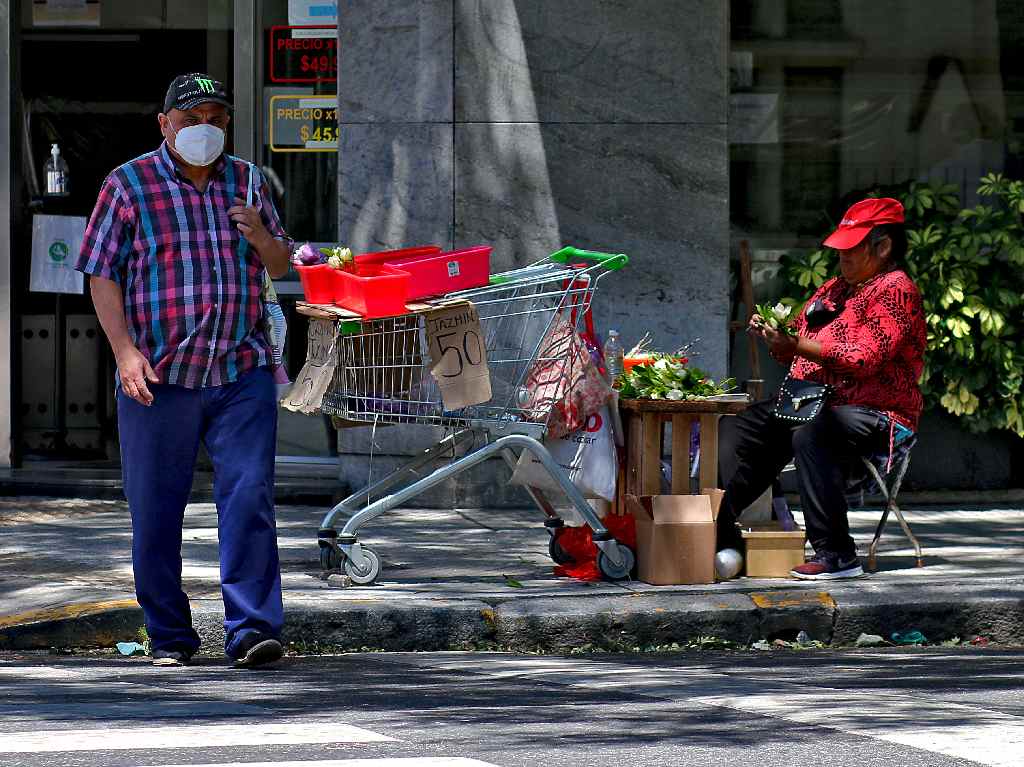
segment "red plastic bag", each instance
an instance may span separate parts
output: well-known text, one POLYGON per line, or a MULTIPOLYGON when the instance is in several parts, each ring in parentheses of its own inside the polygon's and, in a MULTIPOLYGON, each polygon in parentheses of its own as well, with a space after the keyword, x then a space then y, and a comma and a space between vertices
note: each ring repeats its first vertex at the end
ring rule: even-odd
MULTIPOLYGON (((584 581, 598 581, 603 578, 597 565, 598 548, 592 539, 592 530, 587 526, 562 528, 557 538, 561 549, 575 561, 571 564, 557 565, 554 569, 555 576, 565 576, 584 581)), ((635 522, 632 514, 618 515, 609 514, 602 519, 602 523, 617 541, 636 551, 636 539, 635 522)))

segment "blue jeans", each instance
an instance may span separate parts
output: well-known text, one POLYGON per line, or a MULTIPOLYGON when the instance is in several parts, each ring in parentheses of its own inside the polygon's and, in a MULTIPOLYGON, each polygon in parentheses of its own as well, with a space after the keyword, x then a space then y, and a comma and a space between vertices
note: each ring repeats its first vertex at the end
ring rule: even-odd
POLYGON ((214 465, 214 495, 218 512, 220 571, 225 615, 226 653, 235 658, 238 644, 252 631, 279 636, 284 622, 273 498, 277 408, 273 376, 265 367, 245 373, 238 381, 218 387, 191 389, 174 385, 148 384, 155 401, 147 408, 118 390, 117 399, 124 487, 132 519, 134 573, 137 598, 144 612, 153 650, 199 650, 200 640, 192 625, 189 603, 181 584, 182 525, 200 442, 204 444, 214 465))

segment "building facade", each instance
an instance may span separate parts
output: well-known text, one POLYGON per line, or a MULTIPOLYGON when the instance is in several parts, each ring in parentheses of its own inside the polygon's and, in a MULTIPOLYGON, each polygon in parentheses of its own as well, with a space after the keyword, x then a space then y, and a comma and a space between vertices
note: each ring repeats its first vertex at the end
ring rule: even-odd
MULTIPOLYGON (((265 169, 287 230, 299 241, 346 244, 359 251, 423 244, 457 247, 492 244, 494 270, 526 264, 566 244, 630 254, 631 266, 603 283, 594 311, 599 330, 618 328, 628 344, 648 333, 663 350, 694 342, 698 363, 716 376, 747 377, 745 338, 729 334, 736 290, 733 263, 742 244, 752 253, 757 296, 772 299, 779 254, 816 245, 838 201, 874 184, 926 178, 956 183, 969 200, 975 179, 991 170, 1019 176, 1024 114, 1020 74, 1011 66, 1024 40, 1024 11, 1013 0, 898 0, 882 6, 848 0, 184 0, 85 0, 80 3, 0 0, 0 113, 0 463, 17 467, 117 466, 110 357, 86 294, 32 290, 33 232, 47 216, 86 217, 108 170, 158 145, 157 114, 166 84, 178 72, 205 71, 231 83, 235 94, 230 150, 265 169), (56 143, 72 179, 69 197, 47 196, 43 169, 56 143)), ((333 463, 339 450, 342 481, 357 486, 438 436, 409 428, 335 430, 324 420, 281 411, 279 455, 284 460, 333 463)), ((970 459, 953 458, 933 477, 917 474, 918 485, 1010 484, 1016 447, 999 435, 969 444, 970 459)), ((448 487, 436 503, 505 502, 513 498, 485 472, 468 487, 448 487)), ((289 369, 296 374, 305 354, 305 321, 290 308, 289 369)), ((287 308, 302 294, 292 275, 278 285, 287 308)))

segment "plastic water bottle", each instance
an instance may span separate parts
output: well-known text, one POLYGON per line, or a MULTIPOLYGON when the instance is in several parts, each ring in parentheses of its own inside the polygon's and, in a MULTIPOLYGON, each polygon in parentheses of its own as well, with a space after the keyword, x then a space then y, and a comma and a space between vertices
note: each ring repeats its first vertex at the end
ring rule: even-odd
POLYGON ((617 330, 609 330, 607 339, 604 345, 603 351, 604 355, 606 372, 609 382, 614 384, 623 371, 624 350, 617 330))
POLYGON ((67 197, 70 193, 69 175, 67 163, 61 156, 58 144, 54 143, 51 148, 51 156, 45 165, 45 195, 53 197, 67 197))

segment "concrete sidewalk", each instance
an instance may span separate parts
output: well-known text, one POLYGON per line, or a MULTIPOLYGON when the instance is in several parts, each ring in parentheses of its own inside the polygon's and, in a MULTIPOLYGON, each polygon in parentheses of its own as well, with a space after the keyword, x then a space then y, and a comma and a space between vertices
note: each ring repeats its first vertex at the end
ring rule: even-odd
MULTIPOLYGON (((883 539, 878 573, 853 582, 808 584, 794 581, 741 579, 708 586, 654 587, 641 583, 584 583, 553 577, 539 511, 403 510, 384 517, 364 530, 363 540, 383 558, 380 582, 372 587, 341 586, 341 576, 325 582, 319 570, 316 534, 324 507, 278 506, 287 623, 285 639, 304 652, 359 649, 418 650, 503 647, 518 650, 563 651, 577 647, 621 649, 691 643, 705 636, 747 644, 762 638, 790 637, 801 629, 828 645, 851 644, 861 632, 881 635, 918 628, 932 641, 981 635, 1002 643, 1024 643, 1024 508, 957 509, 936 507, 907 508, 907 516, 925 548, 926 568, 914 568, 912 553, 894 522, 883 539)), ((133 596, 128 513, 124 502, 72 499, 0 498, 0 648, 108 646, 121 639, 133 639, 142 619, 133 596)), ((185 586, 193 601, 195 619, 207 650, 219 654, 223 637, 217 561, 216 511, 212 504, 196 503, 188 508, 183 550, 185 586)), ((878 511, 853 512, 854 532, 863 549, 872 532, 878 511)))

